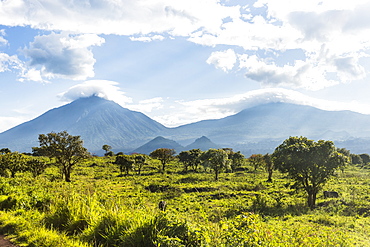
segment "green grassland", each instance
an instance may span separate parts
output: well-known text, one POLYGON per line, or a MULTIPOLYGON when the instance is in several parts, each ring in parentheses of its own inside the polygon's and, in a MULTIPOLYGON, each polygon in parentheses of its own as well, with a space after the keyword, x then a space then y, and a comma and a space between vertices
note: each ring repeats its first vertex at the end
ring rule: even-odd
POLYGON ((218 182, 214 180, 214 175, 210 171, 184 172, 181 164, 176 161, 171 162, 164 173, 159 172, 160 162, 152 159, 139 176, 133 171, 128 175, 121 174, 112 157, 93 157, 76 166, 72 174, 72 183, 63 182, 57 167, 50 167, 41 175, 34 179, 30 173, 17 173, 15 178, 0 177, 0 233, 7 235, 20 246, 59 246, 63 247, 94 246, 244 246, 370 246, 370 169, 352 165, 339 172, 325 185, 324 190, 338 191, 341 197, 324 199, 321 192, 318 197, 316 209, 310 210, 306 205, 306 195, 291 188, 292 181, 276 171, 272 183, 266 182, 267 174, 262 168, 255 171, 247 162, 235 172, 221 172, 218 182), (157 207, 161 199, 167 202, 167 211, 162 211, 157 207))

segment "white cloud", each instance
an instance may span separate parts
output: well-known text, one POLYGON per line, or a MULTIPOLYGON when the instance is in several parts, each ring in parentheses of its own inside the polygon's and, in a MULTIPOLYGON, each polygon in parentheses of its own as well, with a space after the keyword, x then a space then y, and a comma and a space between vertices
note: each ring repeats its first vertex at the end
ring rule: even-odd
POLYGON ((275 1, 267 0, 247 1, 244 6, 232 5, 231 1, 223 0, 136 0, 67 1, 59 0, 14 0, 12 1, 0 1, 0 24, 11 26, 23 26, 28 25, 34 28, 45 30, 59 30, 74 33, 90 33, 90 36, 80 35, 61 37, 54 35, 37 37, 29 49, 25 50, 31 58, 31 64, 39 69, 43 78, 61 77, 71 79, 83 80, 94 75, 93 66, 95 62, 89 47, 105 42, 96 35, 103 34, 128 35, 132 41, 149 42, 155 40, 162 40, 166 37, 176 38, 178 36, 185 37, 191 42, 212 47, 221 46, 224 51, 211 53, 207 62, 226 72, 230 71, 239 61, 248 78, 261 82, 265 86, 290 86, 295 88, 318 89, 337 84, 365 78, 368 70, 361 62, 366 53, 370 53, 370 4, 368 0, 339 1, 333 0, 285 0, 275 1), (300 49, 304 57, 292 57, 293 62, 282 64, 276 62, 283 52, 300 49), (51 42, 53 48, 46 45, 46 41, 51 42), (269 56, 273 53, 279 54, 275 56, 269 56))
POLYGON ((5 53, 0 53, 0 72, 10 71, 14 69, 17 70, 22 70, 24 66, 22 61, 20 61, 16 55, 11 56, 5 53))
POLYGON ((206 62, 209 64, 212 64, 217 68, 221 69, 226 72, 233 69, 235 62, 236 64, 237 58, 235 52, 231 49, 229 49, 225 51, 221 51, 213 52, 207 60, 206 62))
MULTIPOLYGON (((370 18, 368 14, 370 10, 370 3, 365 0, 357 0, 348 2, 340 1, 322 0, 306 1, 301 0, 293 1, 287 0, 277 1, 259 0, 252 7, 258 10, 248 9, 248 15, 244 14, 241 18, 223 24, 222 28, 213 33, 194 32, 188 40, 207 46, 226 45, 244 48, 245 52, 237 55, 240 59, 241 68, 245 70, 246 76, 250 79, 260 82, 265 86, 286 86, 316 90, 337 84, 365 78, 369 70, 361 64, 361 60, 370 50, 370 18), (305 57, 292 57, 293 62, 278 65, 279 56, 284 52, 297 49, 301 50, 305 57)), ((227 64, 227 58, 219 57, 215 66, 225 71, 225 68, 218 65, 223 63, 227 64)))
POLYGON ((0 46, 5 45, 9 44, 8 43, 8 41, 4 38, 5 34, 5 30, 4 29, 0 29, 0 46))
POLYGON ((132 102, 132 99, 124 95, 124 93, 120 89, 117 82, 104 80, 90 80, 74 86, 70 88, 65 92, 58 95, 62 101, 73 101, 79 98, 89 97, 94 95, 103 98, 114 101, 119 104, 123 106, 127 105, 127 104, 132 102))
POLYGON ((155 97, 155 98, 139 101, 139 103, 137 104, 131 104, 126 107, 131 108, 129 109, 134 110, 147 114, 147 113, 151 113, 154 109, 155 110, 163 109, 164 105, 163 104, 164 101, 162 97, 155 97))
MULTIPOLYGON (((75 35, 62 33, 62 34, 51 33, 50 35, 37 36, 28 48, 23 49, 23 53, 31 59, 29 66, 40 71, 40 75, 48 79, 55 78, 64 78, 76 80, 83 80, 94 75, 94 71, 93 67, 95 63, 92 51, 88 48, 92 46, 100 46, 105 40, 94 34, 87 34, 75 35)), ((27 78, 25 73, 25 79, 33 79, 36 77, 27 78)))
POLYGON ((155 40, 159 40, 160 41, 165 39, 165 37, 161 35, 154 35, 152 36, 148 36, 134 37, 130 37, 130 40, 133 41, 150 42, 155 40))
POLYGON ((231 16, 235 17, 239 15, 239 7, 230 7, 224 6, 217 0, 202 0, 204 1, 192 0, 183 1, 175 0, 135 0, 137 1, 126 0, 76 1, 50 0, 15 0, 11 1, 0 1, 0 23, 11 26, 20 26, 29 25, 34 28, 52 30, 61 30, 75 32, 103 34, 109 34, 128 35, 158 33, 167 32, 177 36, 186 36, 195 30, 203 28, 209 32, 212 32, 222 24, 222 19, 231 16), (207 10, 207 14, 203 13, 207 10))

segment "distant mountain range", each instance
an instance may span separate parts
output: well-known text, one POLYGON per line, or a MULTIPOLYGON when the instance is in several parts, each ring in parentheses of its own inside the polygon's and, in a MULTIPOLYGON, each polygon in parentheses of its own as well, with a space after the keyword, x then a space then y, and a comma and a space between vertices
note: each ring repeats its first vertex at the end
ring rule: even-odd
POLYGON ((320 139, 333 140, 338 147, 344 147, 355 153, 370 153, 370 115, 366 115, 349 111, 325 111, 313 107, 283 103, 272 103, 261 105, 246 109, 234 115, 214 120, 206 120, 173 128, 168 128, 139 112, 128 110, 113 102, 94 96, 81 98, 69 104, 51 110, 32 120, 19 125, 0 134, 0 148, 5 147, 15 151, 26 152, 31 152, 31 148, 38 145, 38 134, 67 130, 71 135, 80 135, 89 151, 100 155, 103 151, 101 146, 108 143, 115 151, 147 153, 161 147, 171 147, 178 151, 198 148, 205 150, 211 148, 230 147, 241 151, 245 154, 273 152, 274 148, 290 136, 304 136, 316 140, 320 139))

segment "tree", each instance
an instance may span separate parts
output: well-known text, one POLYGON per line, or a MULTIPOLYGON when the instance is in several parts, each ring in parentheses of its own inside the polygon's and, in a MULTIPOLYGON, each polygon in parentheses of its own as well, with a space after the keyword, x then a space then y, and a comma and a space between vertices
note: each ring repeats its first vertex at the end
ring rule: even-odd
POLYGON ((209 149, 209 150, 203 153, 202 154, 200 158, 204 163, 204 165, 209 167, 214 171, 215 175, 215 179, 217 182, 219 175, 219 173, 223 170, 228 168, 229 167, 229 163, 228 156, 226 151, 221 149, 209 149))
POLYGON ((11 150, 8 148, 4 148, 0 149, 0 155, 7 154, 7 153, 11 153, 11 150))
POLYGON ((174 159, 174 156, 172 156, 176 153, 174 149, 164 148, 160 148, 155 150, 150 153, 150 157, 160 160, 162 165, 162 173, 163 171, 164 173, 166 164, 167 164, 174 159))
POLYGON ((267 154, 264 155, 263 158, 265 168, 268 173, 268 177, 267 182, 272 182, 272 179, 273 171, 275 168, 272 155, 271 155, 267 153, 267 154))
POLYGON ((39 141, 40 147, 34 147, 33 149, 34 153, 55 159, 55 163, 59 166, 61 170, 62 176, 64 176, 66 182, 70 182, 71 172, 73 167, 78 163, 84 159, 88 157, 87 149, 83 147, 83 140, 80 139, 80 136, 75 136, 71 135, 66 131, 57 133, 53 132, 46 134, 39 134, 39 141))
POLYGON ((240 151, 236 152, 235 152, 231 149, 228 153, 228 157, 231 161, 231 170, 234 171, 243 164, 245 157, 240 151))
POLYGON ((105 155, 106 156, 112 156, 115 154, 111 151, 112 147, 109 145, 106 144, 102 146, 102 148, 105 152, 104 156, 105 155))
POLYGON ((180 152, 178 156, 179 161, 183 163, 184 165, 185 171, 187 171, 190 166, 193 171, 196 171, 201 162, 199 158, 202 153, 203 152, 199 149, 191 149, 193 150, 184 151, 180 152))
POLYGON ((3 155, 2 155, 0 160, 3 176, 5 172, 3 171, 7 170, 10 171, 12 179, 13 178, 14 178, 16 173, 18 172, 22 172, 26 170, 26 159, 25 155, 21 154, 17 152, 11 152, 3 155))
POLYGON ((350 163, 357 165, 362 165, 363 163, 363 161, 360 155, 354 154, 350 154, 351 161, 353 161, 350 163))
POLYGON ((369 162, 370 164, 370 155, 365 153, 363 154, 358 155, 360 156, 364 164, 367 165, 369 162))
POLYGON ((133 168, 134 160, 128 155, 120 155, 116 156, 116 159, 114 163, 118 165, 120 168, 121 175, 125 170, 126 175, 128 175, 130 170, 134 169, 133 168))
POLYGON ((307 204, 312 210, 315 206, 316 198, 317 194, 322 187, 335 173, 336 169, 346 164, 347 157, 338 152, 333 143, 334 142, 322 140, 315 142, 304 137, 290 137, 284 141, 281 145, 276 148, 273 155, 275 159, 275 167, 283 173, 287 173, 291 179, 295 180, 297 188, 303 188, 307 193, 307 204))
POLYGON ((264 161, 263 156, 262 154, 253 154, 248 158, 250 159, 248 159, 250 163, 251 163, 254 168, 254 171, 256 171, 258 167, 262 166, 264 161))
POLYGON ((35 178, 43 173, 48 166, 48 165, 45 161, 38 159, 35 158, 28 160, 26 166, 26 170, 30 172, 33 176, 35 178))
POLYGON ((135 166, 137 169, 138 175, 140 175, 141 171, 141 170, 146 163, 147 157, 146 155, 140 154, 135 154, 134 156, 134 160, 135 166))

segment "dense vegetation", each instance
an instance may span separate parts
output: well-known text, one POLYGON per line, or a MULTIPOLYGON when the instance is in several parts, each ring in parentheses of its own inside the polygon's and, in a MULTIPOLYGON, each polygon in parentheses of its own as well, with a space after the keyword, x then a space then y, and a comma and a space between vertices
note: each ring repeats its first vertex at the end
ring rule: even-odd
MULTIPOLYGON (((128 155, 107 155, 103 157, 89 157, 74 165, 69 182, 64 181, 62 166, 51 165, 57 158, 38 157, 15 153, 24 165, 13 173, 9 169, 13 163, 2 163, 2 173, 0 179, 0 233, 9 235, 18 245, 39 247, 46 246, 184 246, 370 246, 370 178, 370 165, 362 160, 357 164, 349 164, 337 171, 322 185, 322 189, 317 195, 315 208, 307 207, 307 192, 296 187, 296 180, 276 170, 271 175, 271 155, 259 155, 244 159, 240 153, 229 150, 200 152, 193 150, 168 160, 163 166, 163 162, 153 157, 138 154, 128 155), (339 198, 324 198, 322 190, 339 192, 339 198), (167 205, 166 210, 161 210, 158 206, 159 201, 165 201, 167 205), (42 169, 36 174, 31 168, 40 165, 42 169)), ((8 151, 1 154, 2 159, 14 153, 8 151)), ((362 156, 351 155, 357 158, 362 156)))

